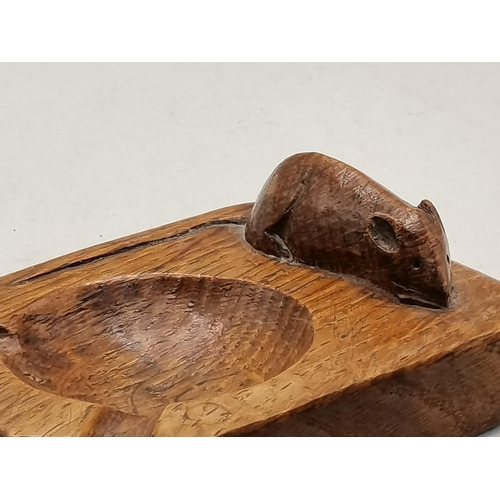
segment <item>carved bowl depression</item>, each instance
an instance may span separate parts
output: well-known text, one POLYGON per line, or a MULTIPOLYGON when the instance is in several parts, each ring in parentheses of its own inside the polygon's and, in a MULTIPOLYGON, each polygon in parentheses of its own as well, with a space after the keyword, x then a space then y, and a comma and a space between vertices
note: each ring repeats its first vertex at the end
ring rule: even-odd
POLYGON ((218 394, 240 390, 262 382, 277 375, 298 361, 310 347, 314 334, 309 311, 294 299, 277 291, 244 281, 204 277, 151 275, 126 278, 71 288, 43 297, 16 316, 0 342, 0 353, 6 365, 23 381, 39 389, 65 397, 81 400, 137 415, 153 413, 173 402, 212 397, 218 394))

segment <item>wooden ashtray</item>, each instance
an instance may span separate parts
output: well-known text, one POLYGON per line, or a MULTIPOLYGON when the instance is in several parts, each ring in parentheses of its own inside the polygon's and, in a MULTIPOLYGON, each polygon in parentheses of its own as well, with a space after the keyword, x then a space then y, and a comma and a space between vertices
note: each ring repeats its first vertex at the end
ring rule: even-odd
POLYGON ((350 166, 319 154, 300 154, 283 162, 268 181, 256 203, 226 208, 61 257, 0 279, 0 434, 10 436, 212 436, 219 435, 290 436, 359 436, 476 435, 500 424, 500 371, 499 340, 500 282, 451 261, 442 224, 430 201, 413 208, 350 166))

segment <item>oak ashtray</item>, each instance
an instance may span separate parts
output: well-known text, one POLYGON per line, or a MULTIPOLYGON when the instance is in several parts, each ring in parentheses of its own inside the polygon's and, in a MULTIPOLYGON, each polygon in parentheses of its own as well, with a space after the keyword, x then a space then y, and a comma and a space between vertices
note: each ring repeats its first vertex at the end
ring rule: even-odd
POLYGON ((433 205, 425 200, 417 207, 410 206, 350 166, 322 155, 311 153, 293 156, 278 166, 256 202, 223 209, 68 255, 0 279, 0 435, 59 436, 164 436, 261 435, 269 436, 424 435, 476 435, 500 424, 500 319, 500 282, 451 261, 443 225, 433 205))

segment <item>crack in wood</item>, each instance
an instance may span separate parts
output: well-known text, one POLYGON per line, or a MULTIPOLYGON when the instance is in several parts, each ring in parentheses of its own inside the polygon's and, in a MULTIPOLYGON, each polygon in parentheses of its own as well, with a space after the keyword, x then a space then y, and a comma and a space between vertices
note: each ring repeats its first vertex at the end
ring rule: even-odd
POLYGON ((216 226, 229 226, 233 225, 237 226, 244 225, 245 222, 240 219, 225 219, 206 222, 170 236, 138 243, 113 250, 106 253, 69 263, 47 271, 19 280, 14 281, 11 285, 24 285, 63 271, 76 268, 112 257, 129 252, 138 250, 164 243, 171 240, 179 238, 209 227, 216 226))

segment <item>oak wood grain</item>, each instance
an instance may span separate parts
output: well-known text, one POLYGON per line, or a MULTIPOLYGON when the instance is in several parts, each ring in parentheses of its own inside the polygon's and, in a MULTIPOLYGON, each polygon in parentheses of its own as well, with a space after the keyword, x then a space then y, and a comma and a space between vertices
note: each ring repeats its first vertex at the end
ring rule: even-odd
MULTIPOLYGON (((445 311, 401 304, 365 283, 257 253, 244 239, 244 224, 253 209, 251 203, 216 211, 85 250, 6 276, 0 280, 0 324, 6 329, 0 342, 0 430, 7 435, 154 435, 158 436, 279 435, 475 435, 500 423, 500 360, 496 353, 499 328, 500 282, 453 262, 453 304, 445 311), (243 387, 233 375, 206 390, 192 390, 188 398, 174 391, 166 400, 163 394, 154 403, 139 391, 141 404, 133 406, 101 378, 77 394, 69 376, 58 377, 57 372, 39 373, 39 380, 29 380, 17 371, 12 356, 20 356, 12 335, 18 336, 21 348, 22 336, 30 332, 29 317, 42 309, 56 327, 51 332, 66 357, 75 356, 69 330, 63 330, 65 300, 75 306, 77 298, 104 283, 113 299, 126 275, 132 283, 171 282, 183 275, 191 283, 229 283, 228 291, 236 283, 244 290, 269 290, 269 302, 260 319, 277 313, 285 296, 310 319, 312 337, 278 370, 253 378, 242 369, 243 387), (52 388, 43 384, 50 379, 52 388)), ((158 301, 159 295, 138 290, 143 306, 168 308, 168 301, 158 301)), ((107 316, 102 304, 89 307, 90 322, 107 316)), ((256 333, 258 314, 247 319, 246 337, 256 333)), ((102 369, 103 359, 84 358, 92 371, 102 369)), ((42 362, 42 350, 30 354, 36 362, 42 362)), ((108 312, 112 316, 118 310, 111 299, 108 312)), ((90 342, 92 332, 80 333, 81 339, 90 342)), ((130 362, 134 371, 140 356, 130 362)), ((260 332, 271 334, 265 327, 260 332)), ((116 345, 107 345, 112 352, 116 345)))
POLYGON ((443 223, 430 200, 411 206, 351 166, 316 152, 291 156, 276 168, 255 203, 230 207, 74 253, 0 279, 0 435, 137 436, 231 436, 474 435, 500 423, 499 299, 500 283, 451 261, 443 223))
POLYGON ((428 200, 423 200, 415 208, 352 166, 322 153, 298 153, 283 161, 274 171, 264 186, 256 202, 245 230, 245 238, 255 249, 268 254, 344 275, 356 276, 375 284, 402 302, 429 307, 445 307, 449 305, 452 285, 449 246, 442 221, 434 205, 428 200))

